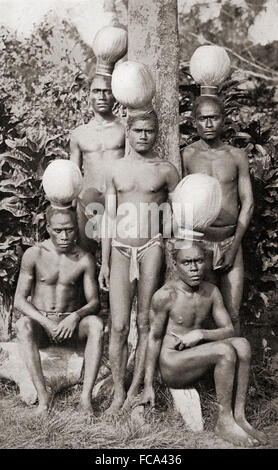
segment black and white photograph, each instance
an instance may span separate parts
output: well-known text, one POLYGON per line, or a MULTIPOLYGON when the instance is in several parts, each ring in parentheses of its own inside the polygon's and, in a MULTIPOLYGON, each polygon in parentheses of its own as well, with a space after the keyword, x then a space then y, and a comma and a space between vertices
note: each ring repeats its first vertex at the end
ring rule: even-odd
POLYGON ((188 451, 247 451, 250 457, 255 452, 278 448, 278 231, 278 0, 0 0, 0 450, 62 450, 70 463, 70 451, 86 450, 87 464, 125 468, 158 464, 185 466, 188 451))

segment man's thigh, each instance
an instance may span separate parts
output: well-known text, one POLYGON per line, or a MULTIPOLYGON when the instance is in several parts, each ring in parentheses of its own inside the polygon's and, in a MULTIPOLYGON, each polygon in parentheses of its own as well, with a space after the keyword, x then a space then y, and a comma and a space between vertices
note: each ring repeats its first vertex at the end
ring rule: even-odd
POLYGON ((223 344, 220 340, 212 343, 207 343, 180 351, 172 350, 162 347, 159 362, 160 369, 163 379, 168 386, 175 388, 181 388, 199 379, 210 369, 216 364, 221 353, 221 348, 223 344))
POLYGON ((221 275, 220 284, 220 288, 226 308, 227 308, 228 312, 232 314, 237 312, 238 314, 242 300, 244 277, 244 267, 243 262, 242 247, 240 246, 235 259, 234 265, 230 271, 221 275))
POLYGON ((113 324, 116 322, 127 324, 129 324, 130 313, 136 286, 136 281, 130 282, 129 277, 130 259, 125 256, 114 247, 112 247, 111 265, 110 274, 110 286, 109 293, 112 323, 113 324))
POLYGON ((162 274, 164 263, 164 253, 163 249, 159 245, 155 245, 147 250, 141 261, 140 266, 140 275, 138 283, 138 314, 142 315, 146 314, 148 319, 151 300, 153 295, 156 291, 161 285, 162 281, 162 274))

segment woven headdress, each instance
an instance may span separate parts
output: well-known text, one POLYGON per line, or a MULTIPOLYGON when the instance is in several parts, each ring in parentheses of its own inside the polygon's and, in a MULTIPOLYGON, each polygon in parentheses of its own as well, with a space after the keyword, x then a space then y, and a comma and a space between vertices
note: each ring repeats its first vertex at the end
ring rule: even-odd
POLYGON ((217 179, 208 175, 201 173, 195 173, 187 176, 181 180, 175 189, 172 195, 172 205, 174 218, 178 229, 176 234, 176 238, 192 240, 193 239, 202 239, 204 230, 214 222, 219 214, 221 208, 222 194, 220 183, 217 179))
POLYGON ((112 92, 117 101, 127 107, 129 115, 138 115, 148 113, 152 111, 152 99, 155 93, 155 81, 148 67, 144 64, 132 61, 127 61, 117 65, 112 75, 112 92))
POLYGON ((201 96, 212 96, 216 95, 220 84, 226 80, 230 73, 230 60, 226 50, 222 47, 214 45, 205 45, 197 48, 193 54, 190 61, 190 73, 197 84, 201 85, 201 96))
POLYGON ((123 28, 116 26, 105 26, 98 31, 94 39, 93 46, 93 50, 96 57, 97 58, 96 73, 97 74, 106 76, 111 77, 116 62, 122 58, 126 54, 127 50, 127 32, 123 28))
POLYGON ((66 209, 72 206, 72 202, 79 194, 82 188, 82 175, 80 170, 76 164, 70 160, 58 159, 51 162, 46 169, 43 175, 42 182, 47 199, 51 202, 52 207, 62 209, 66 209))

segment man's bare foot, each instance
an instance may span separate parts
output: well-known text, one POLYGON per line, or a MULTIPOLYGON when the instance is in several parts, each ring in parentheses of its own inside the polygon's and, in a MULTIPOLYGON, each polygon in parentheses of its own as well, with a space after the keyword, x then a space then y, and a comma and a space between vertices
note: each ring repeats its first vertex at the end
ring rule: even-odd
POLYGON ((126 399, 123 404, 122 409, 123 411, 127 412, 131 410, 134 406, 138 405, 139 401, 139 396, 136 394, 128 394, 126 399))
POLYGON ((105 412, 105 416, 110 417, 112 417, 118 415, 122 408, 123 404, 125 400, 125 396, 122 397, 114 398, 110 406, 105 412))
POLYGON ((260 443, 264 445, 267 444, 268 440, 268 439, 265 433, 261 431, 255 429, 246 419, 247 418, 235 418, 237 424, 249 434, 260 441, 260 443))
POLYGON ((93 413, 93 409, 91 399, 91 397, 82 397, 82 395, 81 395, 79 404, 78 408, 82 413, 87 414, 91 414, 93 413))
POLYGON ((221 438, 235 445, 240 446, 253 447, 259 445, 259 441, 255 438, 249 434, 235 422, 233 418, 227 418, 222 420, 221 418, 219 418, 215 428, 215 433, 221 438))

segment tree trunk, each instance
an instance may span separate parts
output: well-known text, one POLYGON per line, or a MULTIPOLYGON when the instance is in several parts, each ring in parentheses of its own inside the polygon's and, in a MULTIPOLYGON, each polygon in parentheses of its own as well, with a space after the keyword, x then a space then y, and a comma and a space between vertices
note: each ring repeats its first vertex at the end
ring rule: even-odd
POLYGON ((179 145, 179 51, 177 17, 177 0, 129 0, 128 7, 128 59, 140 62, 150 67, 156 82, 156 93, 154 103, 155 109, 158 115, 159 123, 159 134, 156 146, 156 151, 161 158, 166 158, 174 164, 181 174, 181 163, 179 145))

